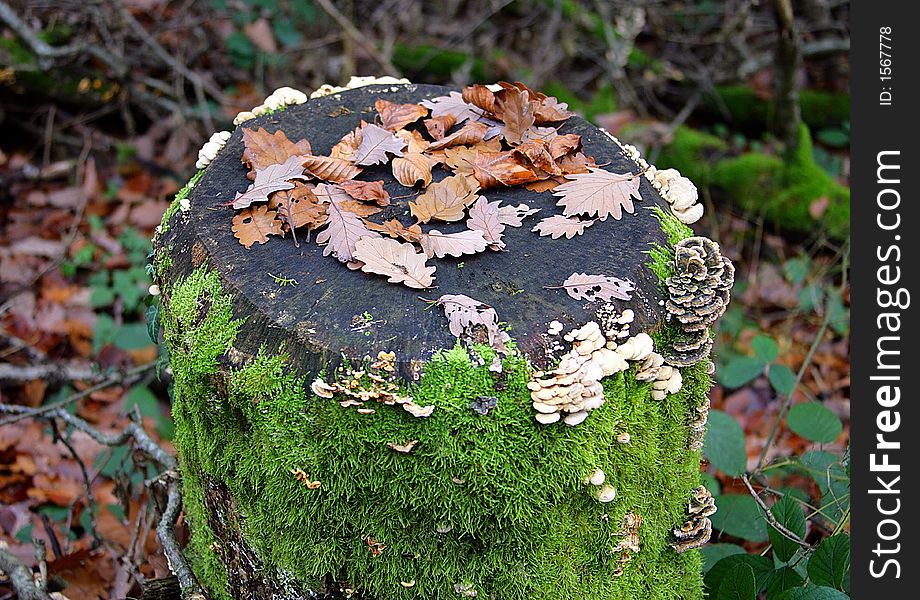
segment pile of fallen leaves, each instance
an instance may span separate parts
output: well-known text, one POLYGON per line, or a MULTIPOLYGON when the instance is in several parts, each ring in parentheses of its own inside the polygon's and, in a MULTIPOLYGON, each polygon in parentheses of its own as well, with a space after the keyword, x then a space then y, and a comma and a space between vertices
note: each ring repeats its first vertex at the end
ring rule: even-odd
POLYGON ((243 161, 252 184, 228 204, 238 211, 232 219, 232 232, 246 248, 289 233, 299 247, 297 229, 306 229, 325 250, 350 268, 388 277, 390 282, 423 289, 433 285, 435 269, 427 259, 503 250, 503 229, 522 226, 524 219, 538 211, 525 204, 504 207, 500 201, 490 201, 481 191, 520 185, 537 192, 554 191, 563 213, 542 219, 532 230, 541 236, 573 238, 596 221, 634 212, 633 198, 637 199, 641 173, 613 173, 600 168, 593 158, 584 154, 580 135, 560 133, 559 128, 572 114, 563 103, 518 83, 502 82, 496 86, 475 85, 416 104, 399 104, 377 99, 375 123, 364 122, 344 135, 327 156, 313 154, 309 140, 291 141, 283 131, 243 128, 243 161), (393 201, 382 182, 358 180, 365 167, 389 164, 394 179, 417 195, 407 206, 413 222, 407 225, 395 218, 380 222, 370 219, 393 201), (466 220, 467 230, 445 234, 430 224, 435 221, 448 223, 466 220), (433 168, 444 168, 450 175, 433 183, 433 168))

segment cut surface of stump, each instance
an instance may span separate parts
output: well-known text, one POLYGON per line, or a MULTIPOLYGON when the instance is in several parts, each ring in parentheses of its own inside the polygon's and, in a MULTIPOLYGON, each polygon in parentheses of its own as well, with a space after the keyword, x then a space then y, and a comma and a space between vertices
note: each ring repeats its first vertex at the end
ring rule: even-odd
MULTIPOLYGON (((167 213, 155 242, 154 269, 162 294, 162 320, 174 383, 173 413, 183 485, 184 515, 192 534, 185 555, 211 598, 362 598, 366 600, 486 598, 699 599, 703 597, 698 546, 706 536, 696 533, 676 551, 673 532, 689 522, 705 533, 712 509, 699 490, 699 445, 706 420, 710 382, 706 361, 677 368, 662 363, 666 347, 681 336, 667 316, 668 291, 661 280, 675 267, 675 237, 689 236, 648 178, 641 176, 634 213, 595 222, 581 235, 551 239, 531 231, 541 219, 562 214, 555 195, 514 186, 479 191, 489 201, 541 210, 503 233, 504 250, 427 260, 436 270, 432 289, 412 289, 342 264, 301 231, 299 248, 289 234, 246 249, 230 229, 235 210, 226 205, 250 185, 242 162, 244 128, 283 131, 291 142, 308 139, 314 155, 324 155, 362 120, 374 121, 376 100, 410 104, 449 93, 443 86, 373 85, 322 97, 244 122, 167 213), (506 350, 456 338, 437 299, 445 295, 465 295, 495 310, 512 342, 506 350), (573 273, 629 279, 632 298, 604 302, 575 299, 560 287, 573 273), (687 514, 697 496, 707 513, 687 514)), ((607 133, 573 116, 558 131, 580 135, 585 153, 609 173, 639 173, 642 169, 607 133)), ((383 181, 392 203, 372 219, 414 223, 407 206, 420 192, 398 184, 387 165, 366 168, 358 180, 383 181)), ((726 302, 730 280, 709 245, 699 244, 687 251, 710 252, 707 259, 726 302)), ((465 229, 464 221, 423 225, 447 233, 465 229)), ((436 166, 434 182, 450 174, 436 166)))
MULTIPOLYGON (((289 236, 246 248, 234 238, 230 223, 234 211, 224 205, 250 184, 240 158, 243 151, 242 127, 284 132, 290 140, 308 139, 315 155, 327 155, 331 147, 363 120, 371 122, 376 114, 374 103, 379 97, 394 103, 412 103, 446 94, 447 88, 427 85, 369 86, 321 98, 245 122, 232 136, 190 193, 190 218, 194 240, 202 244, 208 264, 239 299, 249 303, 249 325, 236 346, 253 354, 263 342, 271 346, 282 342, 299 365, 316 370, 343 355, 353 359, 395 349, 402 373, 412 362, 426 360, 455 341, 438 310, 432 310, 417 297, 436 298, 443 294, 464 294, 495 308, 523 352, 537 364, 546 362, 545 332, 550 321, 558 320, 569 326, 591 320, 598 305, 572 299, 563 289, 547 290, 544 286, 558 286, 573 273, 598 274, 632 280, 636 285, 633 300, 619 304, 634 310, 643 330, 654 329, 662 319, 657 277, 646 267, 651 243, 668 243, 651 206, 669 209, 644 176, 640 178, 641 201, 635 201, 635 213, 596 222, 573 239, 541 237, 531 230, 540 219, 562 213, 552 192, 534 192, 519 186, 481 190, 480 195, 509 207, 524 204, 541 211, 525 219, 522 227, 505 227, 503 252, 489 250, 469 256, 430 259, 428 264, 436 266, 434 289, 421 291, 388 283, 386 278, 348 269, 313 242, 295 245, 289 236), (297 285, 278 286, 275 277, 297 280, 297 285)), ((641 170, 608 135, 577 116, 562 124, 560 132, 581 135, 585 153, 609 171, 634 174, 641 170)), ((387 165, 368 166, 358 178, 364 181, 382 181, 393 202, 372 219, 378 222, 395 218, 410 226, 414 221, 406 208, 419 192, 398 184, 387 165)), ((428 224, 445 234, 463 230, 467 226, 462 222, 428 224)), ((435 182, 451 174, 442 168, 434 168, 435 182)))

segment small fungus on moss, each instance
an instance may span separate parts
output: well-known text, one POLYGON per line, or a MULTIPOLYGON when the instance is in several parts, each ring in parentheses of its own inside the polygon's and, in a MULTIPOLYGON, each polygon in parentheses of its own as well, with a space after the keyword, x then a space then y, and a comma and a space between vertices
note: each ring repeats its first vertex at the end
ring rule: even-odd
POLYGON ((712 524, 709 517, 717 511, 714 498, 702 484, 693 490, 688 507, 689 518, 682 526, 673 530, 675 541, 670 544, 679 553, 702 546, 709 540, 712 532, 712 524))

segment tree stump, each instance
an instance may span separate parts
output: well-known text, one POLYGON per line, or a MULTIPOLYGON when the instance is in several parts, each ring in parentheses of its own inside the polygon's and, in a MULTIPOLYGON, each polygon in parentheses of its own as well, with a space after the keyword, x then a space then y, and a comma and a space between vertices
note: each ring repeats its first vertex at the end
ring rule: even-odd
MULTIPOLYGON (((279 238, 246 249, 231 232, 232 209, 225 204, 250 184, 241 160, 243 128, 284 131, 290 140, 309 139, 314 154, 323 155, 362 120, 374 120, 376 99, 408 104, 449 93, 445 87, 390 83, 363 87, 317 98, 251 119, 235 130, 217 156, 177 197, 155 239, 154 267, 162 296, 162 317, 174 383, 175 444, 180 457, 185 517, 193 533, 186 552, 197 578, 212 598, 275 598, 354 597, 382 600, 402 598, 702 598, 699 553, 684 552, 674 531, 683 527, 697 543, 708 524, 708 510, 694 522, 692 497, 699 497, 699 450, 710 384, 708 360, 669 366, 658 360, 687 338, 670 314, 669 292, 661 279, 680 272, 673 246, 690 231, 675 219, 651 168, 642 176, 634 213, 597 222, 573 239, 542 237, 531 231, 540 218, 560 213, 553 194, 514 186, 481 191, 490 201, 541 209, 521 226, 504 229, 505 250, 436 259, 435 290, 412 289, 343 265, 312 241, 279 238), (596 355, 576 351, 586 338, 610 348, 627 341, 625 311, 634 313, 627 335, 648 334, 656 352, 635 340, 634 356, 596 382, 603 395, 579 425, 537 422, 534 398, 560 379, 559 363, 596 355), (513 342, 506 352, 452 334, 443 310, 426 301, 446 294, 464 294, 494 309, 513 342), (572 299, 560 285, 573 273, 603 274, 633 281, 632 299, 603 302, 572 299), (408 398, 431 416, 416 416, 398 406, 408 398)), ((586 153, 608 171, 639 173, 647 165, 597 127, 573 116, 559 130, 580 135, 586 153)), ((366 168, 361 180, 382 180, 393 201, 381 215, 411 224, 406 205, 415 197, 383 165, 366 168)), ((449 233, 465 226, 453 222, 438 228, 449 233)), ((435 181, 450 174, 435 168, 435 181)))

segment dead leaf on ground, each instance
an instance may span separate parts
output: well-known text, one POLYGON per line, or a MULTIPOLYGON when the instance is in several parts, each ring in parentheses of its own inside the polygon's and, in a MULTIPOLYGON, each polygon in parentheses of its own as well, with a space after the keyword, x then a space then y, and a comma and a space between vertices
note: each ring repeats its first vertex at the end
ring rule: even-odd
POLYGON ((418 197, 415 202, 409 202, 410 213, 423 224, 435 219, 448 222, 462 220, 465 208, 477 199, 478 186, 473 181, 472 185, 469 179, 460 175, 455 175, 432 184, 427 188, 426 192, 418 197))
POLYGON ((395 132, 414 122, 428 115, 428 109, 419 104, 399 104, 387 101, 379 98, 375 103, 375 107, 381 119, 381 126, 385 129, 391 132, 395 132))
POLYGON ((567 217, 559 215, 555 215, 542 219, 532 230, 542 236, 551 236, 551 239, 558 239, 564 235, 568 240, 577 235, 583 234, 586 228, 592 225, 596 221, 592 220, 581 220, 576 217, 567 217))
POLYGON ((249 178, 254 179, 257 171, 275 164, 284 164, 291 156, 312 155, 310 143, 304 138, 295 143, 290 141, 284 131, 279 130, 272 134, 262 127, 257 130, 243 127, 243 137, 244 149, 241 162, 250 167, 249 178))
POLYGON ((387 276, 390 283, 401 283, 412 288, 421 289, 429 287, 433 284, 435 267, 426 265, 426 254, 416 252, 414 245, 387 238, 374 238, 366 237, 358 240, 355 250, 355 258, 363 262, 362 271, 387 276))
POLYGON ((560 198, 556 204, 563 207, 564 216, 581 215, 591 217, 595 216, 603 221, 609 216, 619 221, 624 210, 629 213, 634 213, 633 197, 641 199, 639 193, 640 175, 629 173, 618 174, 592 167, 588 173, 571 175, 566 178, 571 180, 557 187, 553 193, 560 198))
POLYGON ((250 209, 246 209, 233 217, 232 230, 241 243, 248 249, 255 243, 263 244, 267 242, 270 235, 283 235, 282 222, 278 219, 275 211, 271 210, 266 206, 259 206, 250 209))

